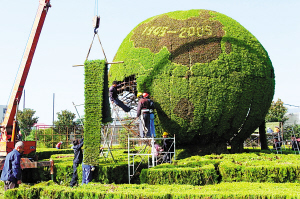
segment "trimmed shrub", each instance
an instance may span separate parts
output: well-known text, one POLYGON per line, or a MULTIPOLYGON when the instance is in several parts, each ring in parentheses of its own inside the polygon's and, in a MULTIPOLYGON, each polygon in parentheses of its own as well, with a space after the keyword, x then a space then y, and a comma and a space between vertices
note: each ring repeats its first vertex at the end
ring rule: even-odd
POLYGON ((214 11, 204 10, 190 10, 188 11, 177 11, 155 16, 144 21, 134 28, 123 41, 115 56, 114 61, 125 61, 121 64, 115 64, 110 67, 109 76, 110 80, 123 81, 124 78, 135 75, 139 92, 149 92, 155 102, 156 111, 156 126, 159 137, 165 130, 172 135, 176 133, 176 143, 188 147, 195 145, 200 146, 209 153, 221 153, 226 151, 226 142, 232 139, 233 149, 245 139, 262 123, 271 103, 274 93, 275 79, 273 66, 266 51, 257 39, 239 23, 227 16, 214 11))
MULTIPOLYGON (((126 157, 128 155, 123 153, 123 150, 119 150, 118 152, 113 151, 116 161, 117 159, 118 163, 114 163, 112 159, 108 157, 105 161, 102 156, 102 160, 95 168, 95 171, 92 172, 93 178, 93 182, 108 183, 118 183, 116 184, 124 183, 128 183, 128 163, 126 157)), ((64 185, 68 185, 71 180, 73 171, 73 155, 66 154, 64 155, 54 155, 50 157, 54 160, 55 165, 54 170, 54 181, 60 184, 64 185)), ((139 164, 140 159, 138 157, 134 168, 138 168, 136 172, 138 174, 130 181, 134 183, 139 183, 139 174, 143 168, 148 166, 144 163, 139 164)), ((79 184, 82 180, 82 166, 81 164, 77 167, 78 177, 79 184)))
POLYGON ((61 149, 57 150, 56 148, 46 148, 40 149, 42 148, 37 148, 36 154, 39 160, 48 159, 53 155, 56 154, 72 154, 74 153, 73 149, 61 149))
POLYGON ((218 183, 218 175, 216 172, 215 168, 211 163, 210 165, 206 165, 202 167, 188 168, 190 167, 180 168, 172 168, 150 169, 143 169, 140 175, 140 177, 141 183, 145 183, 154 185, 157 184, 183 184, 198 185, 202 185, 213 184, 218 183))

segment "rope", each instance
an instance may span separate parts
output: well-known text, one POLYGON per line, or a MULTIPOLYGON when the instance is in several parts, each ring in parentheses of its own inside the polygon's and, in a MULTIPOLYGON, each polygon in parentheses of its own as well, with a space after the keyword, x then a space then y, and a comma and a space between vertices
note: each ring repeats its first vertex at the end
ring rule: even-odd
POLYGON ((90 49, 89 47, 88 53, 86 59, 87 61, 92 47, 92 46, 95 36, 96 33, 95 32, 92 40, 92 43, 90 45, 90 49))
POLYGON ((107 63, 107 60, 103 47, 99 36, 97 32, 98 39, 102 49, 103 55, 104 53, 105 60, 107 63))

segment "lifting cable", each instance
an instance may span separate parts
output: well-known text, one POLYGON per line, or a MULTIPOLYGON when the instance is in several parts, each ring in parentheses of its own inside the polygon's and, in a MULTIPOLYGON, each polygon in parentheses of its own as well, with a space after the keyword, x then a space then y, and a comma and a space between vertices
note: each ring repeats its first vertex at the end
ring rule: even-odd
POLYGON ((95 0, 95 4, 94 11, 95 16, 93 17, 93 21, 94 33, 92 41, 90 45, 86 59, 87 61, 94 41, 95 35, 97 35, 102 51, 105 58, 106 64, 107 62, 107 58, 103 47, 98 33, 98 29, 100 24, 100 16, 98 14, 98 0, 95 0))

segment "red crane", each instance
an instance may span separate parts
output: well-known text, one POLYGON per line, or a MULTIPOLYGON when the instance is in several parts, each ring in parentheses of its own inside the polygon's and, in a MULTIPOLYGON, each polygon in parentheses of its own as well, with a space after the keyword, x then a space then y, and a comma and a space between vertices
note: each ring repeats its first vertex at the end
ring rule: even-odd
MULTIPOLYGON (((50 0, 40 0, 38 9, 28 42, 22 60, 14 86, 13 90, 11 94, 10 99, 5 116, 3 123, 1 124, 6 130, 6 134, 11 136, 11 141, 5 142, 0 142, 0 156, 4 156, 8 153, 14 148, 16 133, 15 117, 19 102, 20 101, 27 77, 32 61, 36 48, 42 29, 48 10, 51 6, 50 4, 50 0)), ((24 154, 28 154, 32 152, 35 152, 36 148, 36 142, 24 141, 25 149, 24 154)))

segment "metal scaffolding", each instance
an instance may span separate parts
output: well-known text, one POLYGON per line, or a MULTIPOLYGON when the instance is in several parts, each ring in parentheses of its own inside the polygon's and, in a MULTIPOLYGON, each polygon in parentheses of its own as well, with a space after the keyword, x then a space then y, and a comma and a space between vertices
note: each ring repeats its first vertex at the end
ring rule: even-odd
POLYGON ((128 175, 129 185, 131 182, 131 180, 137 171, 137 170, 143 161, 144 162, 146 157, 148 168, 150 168, 162 163, 168 163, 166 162, 172 163, 172 158, 176 159, 175 148, 175 135, 174 138, 130 138, 128 135, 128 175), (172 144, 171 145, 167 151, 158 150, 156 146, 154 145, 156 144, 158 140, 160 140, 164 141, 164 139, 167 140, 172 140, 172 144), (139 163, 136 167, 135 164, 138 160, 139 163), (139 155, 140 159, 135 158, 139 155))

